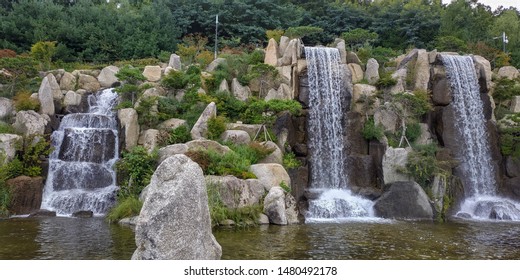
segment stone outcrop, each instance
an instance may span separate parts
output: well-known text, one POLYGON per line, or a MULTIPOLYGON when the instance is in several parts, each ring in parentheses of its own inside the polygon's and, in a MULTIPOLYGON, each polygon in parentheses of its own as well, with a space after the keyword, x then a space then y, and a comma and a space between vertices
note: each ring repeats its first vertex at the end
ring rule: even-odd
POLYGON ((262 145, 266 148, 273 151, 271 153, 261 160, 260 159, 259 163, 268 163, 283 164, 283 153, 280 149, 277 144, 271 141, 266 141, 268 142, 263 142, 262 145))
POLYGON ((268 190, 275 186, 279 186, 283 182, 289 186, 291 186, 290 178, 286 170, 279 164, 270 163, 266 164, 255 164, 250 166, 250 171, 265 185, 268 190))
POLYGON ((142 145, 143 147, 147 149, 149 153, 153 151, 158 145, 160 133, 159 130, 153 129, 149 129, 142 131, 140 135, 138 140, 138 144, 142 145))
POLYGON ((492 79, 492 71, 490 62, 483 57, 477 55, 473 55, 473 60, 475 64, 477 76, 479 80, 479 84, 481 88, 481 91, 487 92, 491 89, 492 79))
POLYGON ((248 133, 242 130, 226 130, 220 137, 220 139, 224 142, 231 142, 231 143, 240 145, 241 144, 248 144, 251 142, 251 138, 248 133))
POLYGON ((357 83, 363 80, 364 76, 363 70, 359 64, 351 63, 347 65, 352 75, 352 83, 357 83))
POLYGON ((354 84, 353 87, 352 98, 351 103, 353 106, 353 111, 364 114, 367 113, 370 115, 374 115, 374 109, 378 107, 379 103, 376 97, 375 98, 377 89, 375 86, 363 84, 354 84))
POLYGON ((55 114, 55 106, 54 101, 55 99, 60 100, 62 95, 60 87, 57 82, 53 74, 49 74, 43 78, 42 82, 38 91, 38 99, 40 103, 40 113, 45 114, 52 116, 55 114))
POLYGON ((396 219, 417 220, 433 220, 433 210, 427 195, 421 187, 416 183, 412 181, 401 181, 392 183, 379 199, 375 201, 374 208, 376 215, 380 217, 396 219))
POLYGON ((142 74, 149 82, 156 82, 160 80, 162 76, 162 70, 160 66, 145 66, 145 68, 142 74))
POLYGON ((259 204, 265 193, 265 188, 261 181, 257 179, 249 179, 245 180, 239 179, 233 176, 207 176, 206 181, 208 185, 211 185, 217 189, 220 195, 220 198, 223 204, 228 208, 234 209, 259 204))
POLYGON ((220 84, 219 87, 219 91, 226 92, 230 92, 229 86, 227 80, 225 79, 223 79, 220 84))
POLYGON ((27 111, 21 111, 17 113, 13 126, 17 132, 24 134, 26 136, 40 134, 40 135, 45 133, 45 129, 47 125, 50 121, 50 118, 46 115, 41 115, 31 110, 27 111))
POLYGON ((169 131, 173 130, 181 126, 187 126, 187 124, 186 120, 185 120, 174 118, 167 120, 159 124, 157 128, 160 130, 164 130, 169 131))
POLYGON ((192 139, 200 139, 205 138, 207 137, 208 129, 208 122, 210 118, 215 118, 217 114, 215 102, 211 102, 211 103, 207 105, 207 106, 200 116, 190 132, 192 139))
POLYGON ((165 159, 171 156, 178 154, 184 154, 189 151, 187 150, 189 149, 188 145, 184 144, 172 144, 174 145, 169 145, 165 147, 160 148, 158 152, 158 158, 159 156, 158 163, 162 163, 165 159))
POLYGON ((238 100, 245 101, 251 96, 251 92, 248 86, 242 86, 236 78, 235 77, 232 81, 231 89, 233 94, 238 100))
POLYGON ((503 78, 511 79, 515 79, 520 75, 518 70, 513 66, 503 66, 505 67, 501 67, 498 72, 498 77, 503 78))
MULTIPOLYGON (((23 139, 21 136, 14 134, 0 134, 0 155, 2 154, 7 158, 4 158, 5 161, 9 161, 13 159, 15 157, 16 153, 17 150, 21 149, 23 143, 23 139)), ((0 161, 0 165, 5 163, 0 161)))
POLYGON ((18 215, 30 214, 35 211, 40 209, 40 207, 42 200, 42 194, 44 185, 42 177, 36 177, 21 176, 8 180, 6 183, 11 193, 11 203, 10 210, 11 214, 18 215))
POLYGON ((266 101, 273 99, 289 100, 293 99, 292 93, 293 95, 293 93, 291 89, 288 85, 284 84, 280 84, 278 90, 271 89, 268 93, 265 98, 266 101))
POLYGON ((108 88, 112 87, 115 83, 119 81, 116 75, 119 71, 119 68, 111 65, 104 68, 101 71, 97 78, 99 82, 101 87, 108 88))
POLYGON ((374 58, 370 58, 367 62, 366 66, 366 70, 364 74, 364 79, 367 80, 370 85, 374 85, 379 79, 380 78, 379 73, 379 63, 374 58))
POLYGON ((139 132, 138 115, 135 109, 131 108, 126 108, 118 111, 118 115, 123 133, 125 144, 124 142, 124 147, 127 151, 131 150, 135 145, 136 147, 139 137, 139 132))
POLYGON ((384 184, 388 184, 399 181, 408 181, 410 180, 409 176, 398 171, 401 169, 405 169, 407 161, 409 151, 404 148, 396 148, 388 147, 383 157, 382 164, 384 180, 384 184))
POLYGON ((101 86, 96 78, 92 76, 83 74, 79 74, 78 82, 79 88, 84 89, 88 92, 92 92, 93 93, 98 91, 101 87, 101 86))
POLYGON ((62 76, 60 80, 59 86, 61 90, 70 91, 75 90, 77 83, 77 77, 72 74, 68 72, 65 72, 62 76))
POLYGON ((2 97, 0 97, 0 120, 7 119, 13 116, 15 113, 13 102, 9 99, 2 97))
POLYGON ((276 186, 271 188, 268 193, 264 200, 264 212, 268 217, 270 223, 280 225, 288 225, 287 217, 285 209, 285 193, 281 187, 276 186))
POLYGON ((278 45, 275 39, 271 38, 268 43, 268 45, 265 51, 265 54, 264 63, 272 66, 276 67, 278 62, 278 51, 279 53, 278 45))
POLYGON ((220 259, 222 252, 221 246, 217 242, 212 234, 205 180, 201 168, 187 157, 183 155, 175 155, 162 162, 152 176, 137 223, 135 236, 137 248, 131 259, 144 260, 160 259, 199 260, 220 259))
POLYGON ((181 70, 181 59, 179 55, 175 54, 171 54, 170 57, 168 65, 170 67, 174 70, 179 71, 177 70, 181 70))
POLYGON ((63 104, 65 107, 74 106, 78 106, 81 104, 82 100, 82 95, 77 93, 73 91, 68 91, 65 95, 64 102, 63 100, 63 104))
POLYGON ((216 70, 218 66, 226 62, 226 59, 224 58, 218 58, 214 60, 206 67, 205 71, 208 72, 212 72, 216 70))
POLYGON ((219 143, 215 141, 203 139, 199 139, 197 140, 193 140, 186 143, 185 143, 188 147, 188 151, 206 150, 210 149, 220 154, 225 154, 232 151, 229 147, 222 145, 219 143))

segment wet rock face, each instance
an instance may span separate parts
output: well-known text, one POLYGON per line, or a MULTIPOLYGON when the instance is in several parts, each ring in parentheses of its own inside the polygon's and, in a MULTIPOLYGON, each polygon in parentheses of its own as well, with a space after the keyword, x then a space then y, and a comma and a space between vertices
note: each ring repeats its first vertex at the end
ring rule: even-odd
POLYGON ((84 162, 64 162, 55 165, 53 187, 55 191, 75 189, 86 189, 90 190, 108 187, 113 183, 112 174, 105 166, 99 164, 84 162))
POLYGON ((391 184, 387 190, 383 194, 374 204, 374 210, 378 216, 386 218, 402 219, 423 220, 433 220, 433 210, 429 202, 428 196, 418 184, 412 181, 399 181, 391 184))
POLYGON ((6 183, 9 188, 11 192, 11 201, 10 212, 13 214, 20 215, 29 214, 39 209, 42 201, 43 181, 43 177, 36 177, 21 176, 8 180, 6 183))
POLYGON ((101 163, 106 162, 115 157, 115 150, 112 148, 115 147, 116 137, 113 131, 108 129, 104 130, 85 130, 65 129, 63 141, 59 154, 59 159, 66 161, 79 161, 101 163))

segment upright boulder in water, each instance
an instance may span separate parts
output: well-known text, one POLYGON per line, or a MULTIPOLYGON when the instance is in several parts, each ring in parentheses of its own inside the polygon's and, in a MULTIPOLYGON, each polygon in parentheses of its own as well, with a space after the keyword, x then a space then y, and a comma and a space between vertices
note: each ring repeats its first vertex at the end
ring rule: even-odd
POLYGON ((421 186, 412 181, 399 181, 391 184, 387 191, 374 203, 374 210, 378 216, 386 218, 402 219, 423 220, 433 220, 433 211, 427 195, 421 187, 421 186))
POLYGON ((197 164, 184 155, 176 155, 168 158, 160 164, 152 177, 136 227, 136 240, 137 248, 131 259, 182 259, 186 260, 203 259, 220 259, 221 253, 221 247, 216 241, 212 233, 205 182, 202 170, 197 164))

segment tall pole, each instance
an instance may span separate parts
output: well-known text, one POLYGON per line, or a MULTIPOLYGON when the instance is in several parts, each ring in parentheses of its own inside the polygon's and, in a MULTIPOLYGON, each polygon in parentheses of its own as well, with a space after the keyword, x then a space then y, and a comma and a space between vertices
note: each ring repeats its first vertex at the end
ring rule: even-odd
POLYGON ((218 23, 219 25, 218 18, 218 14, 216 15, 216 19, 215 36, 215 46, 214 55, 214 59, 217 59, 217 53, 218 47, 217 49, 218 43, 218 23))
POLYGON ((505 32, 504 31, 502 36, 503 42, 503 52, 506 53, 506 44, 508 43, 508 39, 505 32))

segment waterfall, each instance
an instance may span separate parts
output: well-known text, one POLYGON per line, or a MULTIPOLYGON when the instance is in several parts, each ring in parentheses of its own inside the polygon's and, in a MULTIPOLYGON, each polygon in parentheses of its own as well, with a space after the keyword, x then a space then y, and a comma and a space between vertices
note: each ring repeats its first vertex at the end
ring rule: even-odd
POLYGON ((306 47, 305 52, 308 67, 309 95, 308 145, 310 153, 310 184, 309 191, 315 199, 309 199, 309 208, 305 216, 307 222, 316 222, 373 216, 373 203, 369 200, 355 196, 350 192, 347 176, 348 168, 345 164, 344 132, 342 123, 343 115, 346 110, 346 98, 348 93, 345 84, 344 71, 340 62, 339 52, 336 48, 306 47))
POLYGON ((476 219, 495 219, 520 220, 520 205, 513 201, 497 196, 497 185, 494 168, 492 162, 484 112, 484 106, 480 96, 480 92, 473 59, 469 56, 442 55, 442 60, 445 66, 453 97, 452 104, 456 121, 455 126, 460 145, 460 162, 463 173, 469 186, 465 186, 466 192, 466 197, 461 206, 458 216, 476 219))
POLYGON ((118 94, 111 89, 106 89, 95 94, 88 96, 89 108, 89 113, 79 113, 66 115, 61 122, 59 129, 53 132, 51 139, 54 150, 50 156, 48 177, 44 189, 41 208, 54 211, 59 215, 69 215, 77 211, 90 210, 98 215, 105 214, 115 201, 116 181, 113 165, 118 160, 118 134, 116 117, 112 109, 117 102, 118 94))

